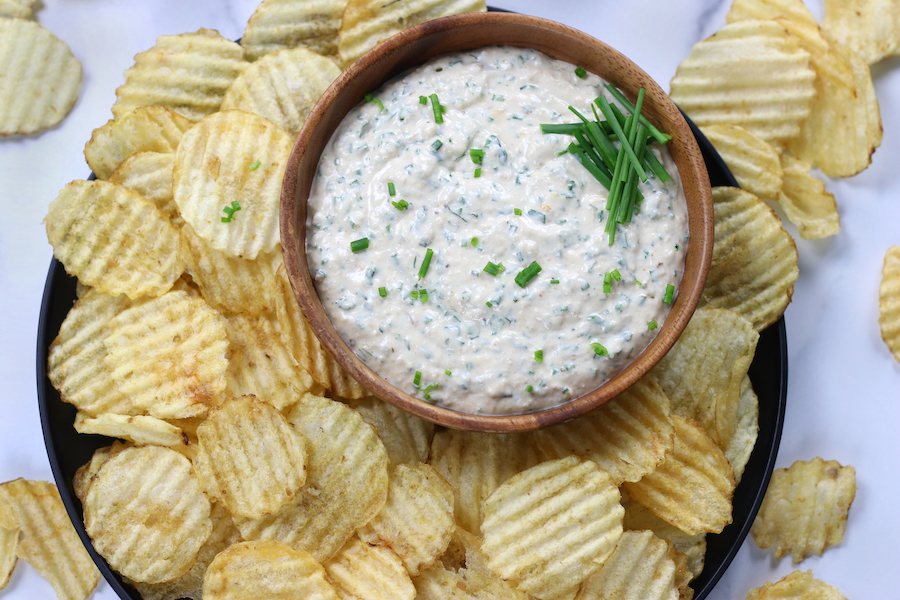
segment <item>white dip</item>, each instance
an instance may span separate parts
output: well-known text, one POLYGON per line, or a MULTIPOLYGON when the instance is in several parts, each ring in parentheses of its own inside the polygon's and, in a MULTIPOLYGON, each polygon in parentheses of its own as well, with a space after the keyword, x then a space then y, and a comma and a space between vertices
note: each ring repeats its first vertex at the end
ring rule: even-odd
POLYGON ((542 133, 539 124, 577 122, 568 105, 591 116, 590 103, 604 91, 602 79, 592 74, 579 79, 573 66, 527 49, 496 47, 436 58, 371 93, 384 105, 366 101, 348 114, 323 152, 309 200, 308 263, 321 299, 337 331, 361 360, 400 389, 444 406, 471 413, 520 413, 557 405, 597 387, 633 360, 654 338, 670 307, 663 300, 667 285, 680 286, 687 236, 686 205, 675 165, 664 147, 651 146, 673 179, 665 184, 652 175, 639 187, 644 197, 631 224, 619 225, 612 247, 605 231, 607 190, 570 154, 561 154, 574 139, 571 135, 542 133), (534 260, 542 269, 523 289, 514 278, 534 260), (445 108, 442 124, 436 124, 432 101, 420 102, 434 93, 445 108), (622 277, 604 294, 604 276, 615 269, 622 277), (497 277, 483 271, 488 261, 506 267, 497 277), (418 276, 428 248, 434 252, 424 279, 418 276), (368 238, 368 249, 352 253, 351 241, 368 238), (473 163, 469 150, 482 149, 482 165, 473 163), (392 204, 403 199, 409 206, 402 211, 392 204), (600 344, 609 354, 599 355, 592 344, 600 344), (389 196, 389 182, 393 184, 397 195, 389 196))

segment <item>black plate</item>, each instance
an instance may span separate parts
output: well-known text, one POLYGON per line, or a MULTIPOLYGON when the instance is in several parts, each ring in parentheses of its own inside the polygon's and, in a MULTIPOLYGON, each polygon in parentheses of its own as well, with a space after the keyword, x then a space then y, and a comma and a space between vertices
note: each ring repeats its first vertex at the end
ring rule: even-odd
MULTIPOLYGON (((747 534, 761 504, 773 469, 782 432, 787 389, 787 346, 785 325, 783 318, 760 334, 756 355, 748 374, 760 401, 758 441, 734 495, 733 522, 719 534, 707 536, 707 551, 704 571, 692 584, 696 600, 701 600, 709 594, 735 556, 747 534)), ((76 469, 89 461, 95 450, 111 444, 114 440, 103 436, 78 434, 73 427, 76 411, 75 406, 63 402, 47 377, 47 360, 49 347, 76 298, 76 279, 66 273, 61 263, 53 258, 46 281, 39 321, 37 348, 37 390, 43 433, 50 463, 61 497, 78 534, 103 575, 122 599, 141 600, 139 594, 122 580, 95 551, 83 525, 82 505, 74 493, 73 479, 76 469)), ((720 157, 699 130, 689 121, 706 162, 711 185, 738 185, 720 157)))

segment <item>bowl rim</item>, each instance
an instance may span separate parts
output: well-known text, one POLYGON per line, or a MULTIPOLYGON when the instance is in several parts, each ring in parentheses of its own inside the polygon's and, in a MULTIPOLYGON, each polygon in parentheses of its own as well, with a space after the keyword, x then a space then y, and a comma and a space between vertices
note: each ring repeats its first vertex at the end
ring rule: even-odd
POLYGON ((288 160, 281 194, 280 221, 282 248, 286 270, 296 298, 314 333, 338 363, 370 392, 390 404, 436 424, 458 429, 486 432, 524 432, 571 420, 614 398, 648 372, 677 340, 699 303, 711 261, 713 238, 713 207, 708 174, 698 144, 681 112, 655 81, 629 59, 605 43, 577 29, 550 20, 516 13, 489 12, 453 15, 414 26, 379 44, 346 69, 329 87, 309 114, 288 160), (647 89, 644 114, 653 121, 666 120, 675 139, 669 144, 687 194, 688 184, 696 195, 693 209, 688 211, 690 238, 683 275, 676 300, 658 335, 634 360, 604 384, 572 400, 555 406, 521 414, 472 414, 425 402, 390 384, 354 355, 336 332, 317 295, 306 261, 306 203, 312 178, 320 153, 316 146, 324 147, 348 111, 363 100, 364 95, 405 71, 437 55, 490 45, 530 47, 592 71, 595 64, 572 57, 579 49, 588 59, 608 61, 606 72, 597 73, 633 99, 641 86, 647 89), (491 44, 473 36, 488 27, 492 35, 506 27, 507 34, 491 44), (567 51, 562 41, 570 42, 572 52, 567 51), (454 43, 446 41, 454 36, 462 40, 454 43), (375 77, 376 85, 362 85, 375 77))

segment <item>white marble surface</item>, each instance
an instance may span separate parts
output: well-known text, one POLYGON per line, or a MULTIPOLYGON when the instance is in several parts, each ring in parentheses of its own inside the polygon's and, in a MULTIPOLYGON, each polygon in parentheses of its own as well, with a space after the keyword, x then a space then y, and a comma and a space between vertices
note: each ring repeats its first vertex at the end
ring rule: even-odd
MULTIPOLYGON (((876 300, 884 251, 900 241, 900 182, 895 165, 900 163, 900 58, 877 65, 872 71, 884 121, 884 140, 869 169, 855 178, 827 183, 841 210, 843 229, 836 238, 815 242, 798 241, 801 274, 787 315, 790 373, 787 413, 778 466, 818 456, 856 466, 858 489, 843 542, 820 557, 809 558, 799 566, 838 587, 849 599, 897 599, 895 576, 900 547, 900 527, 895 500, 900 494, 900 433, 900 365, 890 356, 878 333, 876 300)), ((150 47, 157 36, 213 27, 229 38, 239 38, 255 0, 193 0, 189 2, 170 0, 45 0, 36 18, 67 43, 85 67, 82 94, 71 115, 59 126, 36 136, 0 138, 0 409, 0 482, 17 477, 53 479, 42 440, 35 388, 35 344, 41 294, 51 254, 42 223, 49 202, 67 182, 88 175, 81 151, 92 130, 109 120, 115 91, 134 54, 150 47)), ((692 44, 723 25, 728 0, 636 0, 632 2, 578 2, 574 0, 497 0, 494 5, 567 23, 608 42, 640 64, 665 87, 692 44)), ((748 539, 710 599, 743 599, 750 588, 780 577, 795 569, 788 557, 778 562, 748 539)), ((11 582, 1 595, 8 600, 53 598, 52 588, 21 560, 11 582)), ((108 600, 116 598, 111 588, 102 582, 93 598, 108 600)), ((813 13, 822 16, 822 0, 810 0, 813 13)))

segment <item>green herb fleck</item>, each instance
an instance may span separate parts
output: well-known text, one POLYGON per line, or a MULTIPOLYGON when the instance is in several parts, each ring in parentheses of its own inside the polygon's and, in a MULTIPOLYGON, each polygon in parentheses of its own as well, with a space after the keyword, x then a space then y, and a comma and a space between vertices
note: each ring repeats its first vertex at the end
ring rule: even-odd
POLYGON ((435 151, 439 150, 442 146, 443 144, 440 140, 436 140, 432 145, 432 147, 435 151))
POLYGON ((557 279, 551 279, 550 282, 552 284, 559 284, 560 281, 557 279))
POLYGON ((504 270, 502 264, 496 264, 489 261, 486 265, 483 270, 491 275, 496 276, 500 274, 504 270))
POLYGON ((514 208, 514 214, 518 216, 520 216, 523 214, 522 210, 518 208, 514 208))
POLYGON ((424 278, 429 268, 432 258, 433 254, 433 250, 429 247, 426 251, 425 257, 421 266, 418 273, 418 277, 420 280, 424 278))
POLYGON ((261 161, 257 159, 254 163, 252 163, 249 167, 250 170, 253 171, 257 170, 261 165, 261 161))
POLYGON ((395 187, 393 182, 388 182, 388 187, 389 195, 392 196, 392 197, 396 195, 395 187))
POLYGON ((445 111, 441 105, 438 97, 436 94, 432 94, 429 96, 432 102, 433 113, 437 124, 442 124, 443 120, 442 116, 445 111))
POLYGON ((372 102, 376 104, 379 108, 379 113, 385 110, 383 103, 380 99, 373 97, 371 93, 367 93, 364 98, 366 102, 372 102))
POLYGON ((575 68, 575 75, 580 78, 584 79, 587 73, 586 70, 579 66, 575 68))
POLYGON ((482 174, 482 169, 480 168, 476 168, 474 172, 474 177, 476 178, 480 178, 482 174))
POLYGON ((446 371, 444 371, 447 376, 452 376, 452 374, 451 370, 447 369, 444 370, 446 371))
POLYGON ((470 157, 473 163, 482 164, 483 160, 484 153, 482 149, 470 149, 469 152, 470 157))
POLYGON ((531 393, 533 390, 533 386, 529 385, 525 387, 525 390, 526 392, 531 393))
POLYGON ((667 304, 671 304, 673 300, 674 291, 675 287, 671 284, 668 284, 665 293, 664 297, 663 302, 667 304))
POLYGON ((542 349, 540 350, 536 350, 534 353, 534 358, 536 362, 541 363, 543 362, 543 351, 542 349))
POLYGON ((650 320, 648 324, 648 330, 653 330, 657 328, 658 327, 658 323, 654 320, 650 320))
POLYGON ((391 203, 396 209, 400 210, 404 210, 410 205, 404 200, 402 199, 398 201, 391 201, 391 203))
POLYGON ((367 249, 369 246, 369 242, 368 238, 362 238, 351 242, 351 251, 355 253, 367 249))
POLYGON ((477 237, 473 237, 471 240, 471 244, 473 247, 477 247, 479 243, 479 239, 477 237))
POLYGON ((594 351, 596 355, 600 356, 604 356, 608 355, 608 351, 602 344, 595 342, 590 344, 594 351))
POLYGON ((380 297, 386 297, 387 295, 387 289, 384 287, 379 287, 378 289, 380 297))
POLYGON ((421 382, 421 377, 422 375, 420 371, 415 371, 413 382, 414 386, 419 386, 421 382))
POLYGON ((419 290, 419 299, 421 303, 427 303, 429 299, 427 290, 426 289, 423 289, 419 290))
POLYGON ((515 281, 520 287, 524 288, 528 282, 534 278, 542 269, 536 261, 533 261, 529 266, 524 269, 516 276, 515 281))

